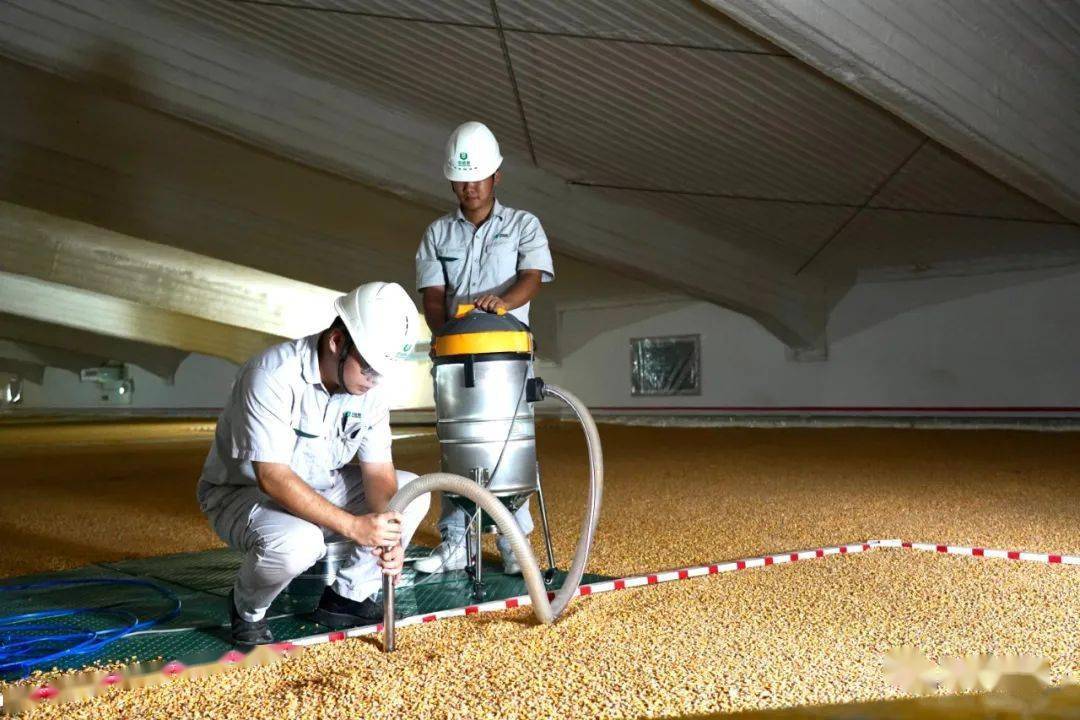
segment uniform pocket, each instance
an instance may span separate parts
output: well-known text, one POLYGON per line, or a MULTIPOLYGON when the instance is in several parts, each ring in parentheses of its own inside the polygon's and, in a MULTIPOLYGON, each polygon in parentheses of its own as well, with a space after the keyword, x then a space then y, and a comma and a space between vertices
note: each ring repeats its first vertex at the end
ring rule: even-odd
POLYGON ((349 420, 334 440, 334 458, 336 462, 336 467, 340 467, 350 462, 356 454, 362 438, 368 427, 366 421, 357 418, 349 420))
POLYGON ((448 289, 455 289, 459 288, 463 280, 462 274, 465 264, 466 248, 461 248, 449 247, 444 249, 436 256, 442 267, 444 283, 448 289))
POLYGON ((500 238, 491 242, 486 249, 483 261, 481 265, 481 276, 480 280, 483 292, 492 292, 499 294, 515 279, 517 271, 518 251, 518 244, 515 238, 500 238))

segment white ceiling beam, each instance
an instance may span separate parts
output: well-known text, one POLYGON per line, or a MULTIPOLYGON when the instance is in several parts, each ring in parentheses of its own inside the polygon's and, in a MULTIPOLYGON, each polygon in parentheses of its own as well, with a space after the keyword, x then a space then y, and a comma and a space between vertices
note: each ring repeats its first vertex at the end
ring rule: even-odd
POLYGON ((9 272, 78 288, 217 323, 245 328, 271 336, 294 338, 325 328, 334 317, 332 304, 338 292, 125 235, 14 204, 0 201, 0 266, 9 272))
POLYGON ((179 365, 190 354, 180 350, 143 343, 28 319, 8 314, 0 314, 0 336, 23 345, 86 354, 93 357, 134 364, 168 382, 172 382, 179 365))
MULTIPOLYGON (((0 271, 0 312, 42 322, 107 336, 157 345, 224 358, 241 364, 271 344, 280 341, 279 337, 186 315, 95 292, 0 271)), ((0 326, 0 336, 5 336, 4 328, 0 326)))

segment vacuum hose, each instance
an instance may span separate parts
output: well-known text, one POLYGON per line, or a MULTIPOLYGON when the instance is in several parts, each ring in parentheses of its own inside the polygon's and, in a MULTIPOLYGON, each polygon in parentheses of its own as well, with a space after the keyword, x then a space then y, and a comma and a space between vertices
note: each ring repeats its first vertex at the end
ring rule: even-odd
MULTIPOLYGON (((535 615, 543 624, 551 624, 563 613, 579 586, 593 542, 601 504, 603 477, 603 460, 599 436, 594 420, 583 403, 571 393, 557 386, 543 385, 543 392, 559 398, 574 412, 584 431, 590 462, 590 484, 584 525, 568 575, 553 600, 549 602, 545 583, 529 542, 518 526, 511 513, 497 497, 474 481, 459 475, 447 473, 431 473, 418 478, 399 490, 389 503, 389 510, 402 513, 410 503, 422 495, 438 490, 463 496, 474 502, 493 519, 502 535, 509 540, 514 555, 522 569, 535 615)), ((384 652, 391 652, 395 649, 394 626, 394 589, 391 576, 383 576, 384 616, 384 652)))

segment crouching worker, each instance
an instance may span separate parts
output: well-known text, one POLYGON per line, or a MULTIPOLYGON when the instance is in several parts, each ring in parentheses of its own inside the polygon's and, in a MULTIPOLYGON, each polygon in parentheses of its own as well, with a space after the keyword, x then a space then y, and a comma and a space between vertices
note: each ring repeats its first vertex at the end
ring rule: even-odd
POLYGON ((326 539, 336 533, 357 545, 320 598, 314 619, 334 629, 380 622, 384 611, 379 595, 383 574, 398 576, 403 565, 404 549, 428 510, 428 496, 418 499, 401 514, 386 509, 394 494, 417 475, 396 470, 392 461, 387 387, 383 384, 411 351, 416 340, 419 319, 414 304, 400 285, 373 281, 336 300, 337 319, 322 333, 271 347, 242 366, 219 419, 216 434, 198 485, 198 501, 216 534, 244 556, 229 599, 233 641, 244 646, 274 642, 265 615, 274 598, 294 579, 326 554, 326 539), (356 456, 360 466, 347 464, 356 456))

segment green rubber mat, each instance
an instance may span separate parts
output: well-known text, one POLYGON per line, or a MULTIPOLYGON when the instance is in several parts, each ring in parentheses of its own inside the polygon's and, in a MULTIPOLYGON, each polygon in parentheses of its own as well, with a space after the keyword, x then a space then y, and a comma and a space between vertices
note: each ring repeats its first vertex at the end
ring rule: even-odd
MULTIPOLYGON (((174 660, 190 665, 214 661, 233 648, 229 635, 229 617, 226 599, 240 564, 240 555, 230 548, 92 565, 74 570, 0 580, 0 587, 33 583, 99 578, 148 580, 169 590, 181 601, 179 616, 147 630, 118 639, 98 652, 66 656, 41 668, 78 669, 93 663, 174 660)), ((172 606, 171 600, 149 587, 108 584, 66 585, 41 589, 0 592, 0 616, 73 608, 104 608, 131 613, 143 620, 161 615, 172 606)), ((474 604, 472 579, 463 571, 432 575, 418 575, 407 565, 395 597, 400 618, 474 604)), ((319 595, 285 591, 274 601, 268 613, 271 630, 279 642, 328 631, 310 619, 319 595)), ((483 576, 486 594, 484 602, 528 594, 521 576, 506 576, 485 564, 483 576)), ((77 625, 93 631, 117 626, 117 618, 90 614, 78 617, 77 625)), ((407 561, 427 555, 429 549, 411 545, 406 555, 407 561)), ((0 671, 0 679, 12 680, 27 674, 22 670, 0 671)), ((582 582, 596 582, 609 578, 588 574, 582 582)), ((560 572, 551 589, 560 587, 565 575, 560 572)), ((43 623, 64 623, 68 620, 42 620, 43 623)))

